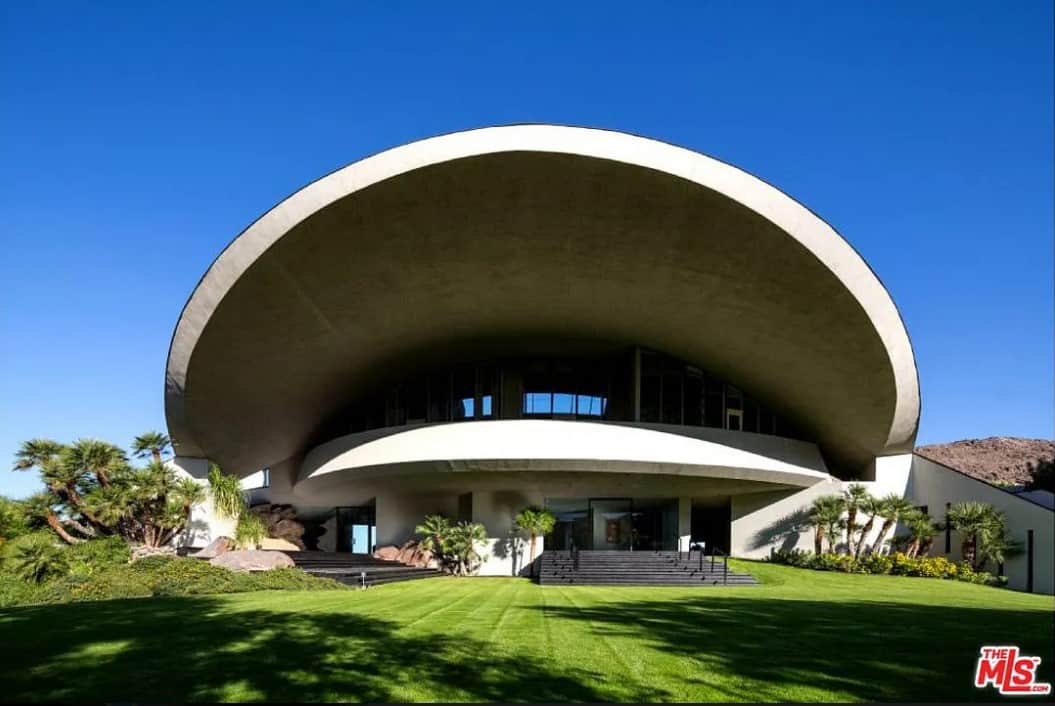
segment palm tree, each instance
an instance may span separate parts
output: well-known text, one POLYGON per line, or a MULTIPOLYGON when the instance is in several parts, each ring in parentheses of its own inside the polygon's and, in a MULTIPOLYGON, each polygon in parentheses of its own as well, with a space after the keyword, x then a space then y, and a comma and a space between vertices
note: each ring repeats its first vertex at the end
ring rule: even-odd
POLYGON ((866 544, 867 539, 873 528, 877 517, 881 516, 883 505, 881 500, 869 494, 860 502, 859 511, 869 517, 862 527, 854 549, 854 554, 855 558, 859 558, 866 544))
POLYGON ((99 485, 105 486, 109 484, 113 474, 121 470, 127 466, 127 458, 124 451, 115 445, 95 439, 79 439, 64 450, 62 463, 67 463, 94 476, 99 485))
POLYGON ((25 538, 16 545, 12 553, 5 562, 16 575, 28 582, 38 583, 49 577, 65 573, 68 565, 68 558, 62 546, 56 544, 53 538, 49 535, 40 536, 32 535, 25 538))
POLYGON ((847 549, 849 553, 855 554, 855 546, 860 542, 856 539, 857 525, 856 520, 859 511, 867 499, 871 497, 867 489, 859 483, 851 483, 844 492, 844 500, 847 514, 846 521, 847 549))
POLYGON ((422 537, 419 543, 421 548, 432 553, 441 560, 446 552, 448 537, 452 528, 450 521, 445 516, 437 514, 426 516, 423 523, 415 527, 415 533, 422 537))
POLYGON ((145 457, 149 455, 155 463, 161 463, 163 453, 171 448, 171 441, 168 436, 160 432, 154 431, 150 431, 135 437, 132 446, 132 450, 135 456, 139 458, 145 457))
POLYGON ((447 540, 448 552, 454 560, 456 567, 456 574, 462 576, 467 575, 474 572, 481 557, 476 549, 477 545, 487 540, 487 532, 483 524, 462 521, 449 529, 447 540))
POLYGON ((827 537, 830 551, 834 552, 835 541, 843 523, 842 517, 845 510, 845 499, 840 495, 829 495, 816 498, 812 502, 809 514, 810 522, 815 530, 815 553, 819 555, 822 551, 822 542, 827 537))
POLYGON ((906 499, 895 493, 891 493, 880 499, 881 508, 880 515, 885 518, 876 539, 871 548, 871 553, 879 553, 888 535, 902 516, 914 509, 913 505, 906 499))
POLYGON ((979 571, 989 559, 998 564, 1003 563, 1006 553, 1013 553, 1017 547, 1006 536, 1006 525, 1004 516, 990 505, 978 502, 961 502, 950 507, 946 517, 950 526, 961 534, 961 558, 979 571))
POLYGON ((515 526, 520 530, 530 534, 530 560, 533 566, 535 556, 536 541, 539 536, 545 537, 552 532, 556 522, 556 517, 547 510, 532 506, 522 510, 515 516, 515 526))
POLYGON ((57 457, 63 448, 62 444, 49 439, 36 438, 23 442, 15 456, 14 470, 29 470, 33 468, 41 469, 46 462, 57 457))
POLYGON ((902 516, 902 521, 907 527, 909 531, 909 544, 905 552, 910 558, 928 554, 934 536, 938 533, 938 529, 929 515, 921 510, 915 508, 902 516))
POLYGON ((54 509, 55 499, 51 493, 43 492, 29 497, 24 502, 28 516, 42 518, 59 537, 69 544, 80 543, 81 539, 72 536, 63 525, 54 509))

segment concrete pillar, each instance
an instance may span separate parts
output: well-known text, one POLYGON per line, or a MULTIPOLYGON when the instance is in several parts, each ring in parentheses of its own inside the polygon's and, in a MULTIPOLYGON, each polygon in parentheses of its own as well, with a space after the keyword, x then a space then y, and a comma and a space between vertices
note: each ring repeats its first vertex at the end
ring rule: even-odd
POLYGON ((691 540, 691 525, 692 503, 691 497, 682 496, 678 498, 678 532, 679 536, 678 551, 688 551, 691 540))

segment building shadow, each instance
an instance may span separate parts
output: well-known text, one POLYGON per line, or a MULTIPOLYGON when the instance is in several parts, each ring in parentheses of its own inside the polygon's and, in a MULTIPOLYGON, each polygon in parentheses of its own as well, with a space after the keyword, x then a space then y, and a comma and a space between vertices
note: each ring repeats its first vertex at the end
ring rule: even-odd
POLYGON ((977 690, 973 685, 973 673, 980 645, 1020 645, 1023 654, 1042 656, 1040 681, 1052 682, 1053 616, 1039 611, 999 610, 872 601, 795 600, 751 597, 749 588, 736 597, 705 595, 677 601, 642 600, 612 601, 601 606, 583 607, 552 605, 538 607, 549 620, 585 622, 596 638, 630 638, 648 643, 660 653, 685 657, 684 663, 700 667, 683 675, 687 700, 780 701, 819 700, 910 701, 971 701, 1000 700, 996 690, 977 690), (729 690, 729 675, 740 688, 729 690))
MULTIPOLYGON (((0 611, 0 628, 8 649, 18 642, 18 656, 8 653, 4 667, 3 701, 124 702, 169 702, 243 700, 289 702, 336 701, 396 702, 409 700, 504 701, 602 701, 611 695, 603 690, 604 677, 573 665, 542 664, 524 655, 507 655, 482 642, 451 632, 425 635, 399 634, 400 624, 340 611, 288 612, 230 610, 230 606, 208 596, 95 602, 74 605, 18 608, 0 611)), ((276 600, 297 600, 297 593, 276 596, 276 600)), ((355 594, 341 596, 356 601, 355 594)))

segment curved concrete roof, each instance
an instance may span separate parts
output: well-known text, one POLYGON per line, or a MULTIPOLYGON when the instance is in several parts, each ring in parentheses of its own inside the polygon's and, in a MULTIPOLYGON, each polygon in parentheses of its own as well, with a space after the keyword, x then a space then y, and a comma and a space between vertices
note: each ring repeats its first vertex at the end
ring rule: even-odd
POLYGON ((322 420, 345 406, 383 371, 412 368, 423 357, 457 356, 458 346, 481 340, 569 336, 648 346, 696 363, 738 384, 815 435, 831 464, 858 469, 875 456, 911 450, 919 417, 919 393, 912 347, 895 305, 873 271, 829 225, 785 194, 735 167, 677 146, 612 131, 545 125, 522 125, 466 131, 422 140, 358 161, 301 189, 262 216, 228 246, 206 272, 182 312, 170 348, 166 378, 166 413, 177 454, 209 457, 240 474, 305 452, 322 420))
POLYGON ((685 436, 685 427, 668 427, 676 432, 664 431, 661 425, 650 425, 548 420, 495 420, 380 429, 340 437, 316 447, 306 454, 296 486, 339 472, 350 478, 390 478, 398 474, 520 471, 659 474, 720 478, 807 487, 830 478, 815 444, 773 436, 695 427, 696 437, 685 436))

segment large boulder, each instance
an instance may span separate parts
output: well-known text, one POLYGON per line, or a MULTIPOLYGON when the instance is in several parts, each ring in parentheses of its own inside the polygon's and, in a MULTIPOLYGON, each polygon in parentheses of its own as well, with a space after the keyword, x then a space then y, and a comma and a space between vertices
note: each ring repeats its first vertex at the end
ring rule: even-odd
POLYGON ((236 571, 264 571, 279 568, 294 567, 294 562, 290 557, 280 551, 254 550, 235 550, 217 556, 209 560, 210 564, 236 571))
POLYGON ((200 558, 212 558, 236 549, 236 543, 231 537, 222 536, 215 539, 202 549, 189 555, 200 558))
POLYGON ((266 537, 260 541, 259 548, 263 550, 294 551, 301 551, 301 548, 295 544, 285 539, 266 537))
POLYGON ((411 540, 400 546, 391 545, 378 548, 373 555, 377 558, 399 562, 411 566, 426 568, 435 568, 437 564, 431 551, 423 549, 417 541, 411 540))
POLYGON ((143 559, 155 556, 177 556, 176 546, 168 545, 157 547, 153 547, 145 545, 137 545, 131 548, 130 557, 130 561, 133 562, 143 559))
POLYGON ((250 508, 251 512, 259 517, 264 525, 268 537, 285 540, 295 545, 299 549, 304 550, 305 546, 302 538, 305 532, 305 526, 296 520, 296 510, 290 504, 273 504, 265 503, 250 508))

